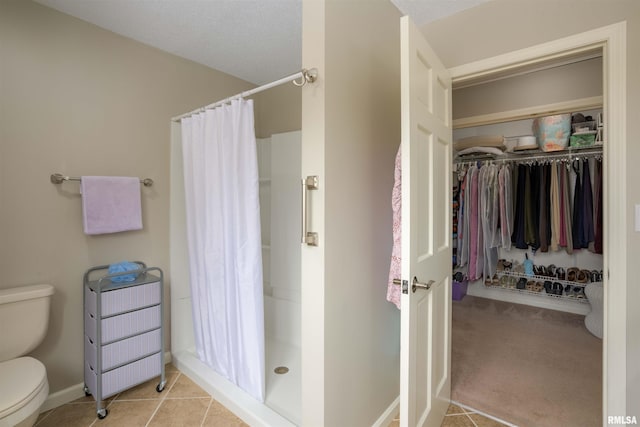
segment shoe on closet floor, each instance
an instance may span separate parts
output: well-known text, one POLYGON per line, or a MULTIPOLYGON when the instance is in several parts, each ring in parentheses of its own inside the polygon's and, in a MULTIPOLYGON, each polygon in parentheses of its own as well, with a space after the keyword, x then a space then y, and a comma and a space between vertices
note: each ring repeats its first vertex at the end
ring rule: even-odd
POLYGON ((572 285, 566 285, 564 288, 564 292, 565 296, 570 297, 575 297, 575 294, 572 285))
POLYGON ((576 276, 576 281, 579 283, 588 283, 590 279, 591 274, 592 273, 587 270, 579 270, 576 276))
POLYGON ((553 285, 553 294, 560 296, 562 296, 563 292, 563 288, 562 284, 558 282, 554 282, 553 285))
POLYGON ((546 268, 546 272, 549 277, 556 277, 556 266, 553 264, 552 264, 547 267, 546 268))
POLYGON ((503 288, 507 288, 508 286, 509 281, 509 277, 507 276, 502 276, 499 281, 499 286, 503 288))

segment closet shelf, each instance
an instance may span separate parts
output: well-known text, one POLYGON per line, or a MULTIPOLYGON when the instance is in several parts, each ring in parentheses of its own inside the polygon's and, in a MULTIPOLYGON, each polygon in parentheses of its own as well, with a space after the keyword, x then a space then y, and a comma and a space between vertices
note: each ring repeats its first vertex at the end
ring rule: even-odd
POLYGON ((453 163, 458 165, 471 164, 480 161, 513 162, 538 162, 543 163, 555 160, 568 162, 593 157, 597 158, 602 156, 603 150, 603 145, 601 145, 578 148, 571 148, 566 150, 550 152, 544 152, 540 150, 532 150, 522 154, 512 153, 505 153, 501 155, 486 154, 468 155, 455 158, 453 163))
POLYGON ((496 286, 489 286, 485 285, 485 287, 505 292, 514 292, 522 294, 532 295, 541 298, 553 298, 564 301, 573 301, 577 303, 586 304, 590 303, 586 297, 582 298, 573 297, 564 295, 559 295, 547 293, 543 290, 541 292, 537 292, 524 289, 510 288, 504 288, 498 285, 496 286))
MULTIPOLYGON (((521 273, 512 271, 503 271, 495 273, 500 277, 503 276, 509 276, 519 278, 524 278, 530 280, 538 281, 544 283, 544 281, 550 281, 553 283, 559 283, 565 286, 567 285, 584 287, 592 282, 581 283, 573 281, 565 280, 561 280, 554 277, 545 276, 537 275, 526 275, 525 273, 521 273)), ((600 281, 596 283, 601 283, 600 281)))
POLYGON ((573 291, 576 287, 583 288, 589 283, 581 283, 570 281, 557 279, 552 277, 535 275, 527 275, 523 273, 508 271, 497 272, 498 282, 494 282, 490 285, 484 284, 484 287, 506 292, 516 292, 522 294, 532 295, 541 298, 554 298, 565 301, 572 301, 583 304, 588 304, 589 302, 582 290, 581 297, 579 297, 574 294, 567 295, 564 290, 567 285, 571 286, 573 291), (517 289, 514 284, 509 285, 500 280, 503 277, 512 277, 516 279, 523 278, 532 281, 543 283, 547 281, 554 283, 561 283, 563 291, 562 295, 547 293, 544 288, 540 292, 527 289, 517 289))

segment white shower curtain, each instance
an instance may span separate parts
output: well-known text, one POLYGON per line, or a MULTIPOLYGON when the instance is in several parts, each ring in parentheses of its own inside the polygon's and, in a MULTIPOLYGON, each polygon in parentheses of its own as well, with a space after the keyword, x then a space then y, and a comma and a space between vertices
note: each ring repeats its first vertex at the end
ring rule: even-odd
POLYGON ((198 358, 263 403, 265 389, 263 281, 262 273, 258 170, 254 127, 253 100, 235 100, 229 104, 182 119, 182 137, 187 229, 189 254, 190 280, 196 348, 198 358))

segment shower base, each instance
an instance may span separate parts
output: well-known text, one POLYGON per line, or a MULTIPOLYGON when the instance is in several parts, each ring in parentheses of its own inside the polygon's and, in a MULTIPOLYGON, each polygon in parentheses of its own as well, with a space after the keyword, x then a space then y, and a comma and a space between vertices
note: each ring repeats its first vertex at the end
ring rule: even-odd
POLYGON ((172 354, 172 362, 180 371, 209 393, 218 401, 237 415, 250 426, 279 427, 293 427, 300 425, 301 415, 301 397, 300 352, 299 348, 272 340, 266 340, 266 403, 259 402, 235 385, 218 374, 198 359, 194 351, 183 351, 172 354), (274 367, 285 366, 289 368, 289 372, 281 375, 274 373, 274 367))
POLYGON ((266 404, 280 414, 297 425, 301 425, 301 366, 300 349, 291 345, 273 340, 268 339, 266 343, 266 404), (279 374, 273 371, 280 367, 284 367, 288 368, 288 372, 283 374, 279 374))

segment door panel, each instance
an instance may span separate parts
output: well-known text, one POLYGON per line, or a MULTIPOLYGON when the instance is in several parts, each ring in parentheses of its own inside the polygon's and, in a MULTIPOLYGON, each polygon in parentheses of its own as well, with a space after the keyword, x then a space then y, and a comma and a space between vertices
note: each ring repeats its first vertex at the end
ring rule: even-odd
POLYGON ((402 277, 403 285, 401 321, 401 406, 400 421, 402 426, 440 426, 449 403, 450 395, 451 279, 451 202, 450 198, 451 172, 451 81, 447 71, 409 18, 404 16, 401 22, 402 160, 402 277), (418 282, 429 283, 430 288, 413 290, 412 283, 414 276, 418 282))

